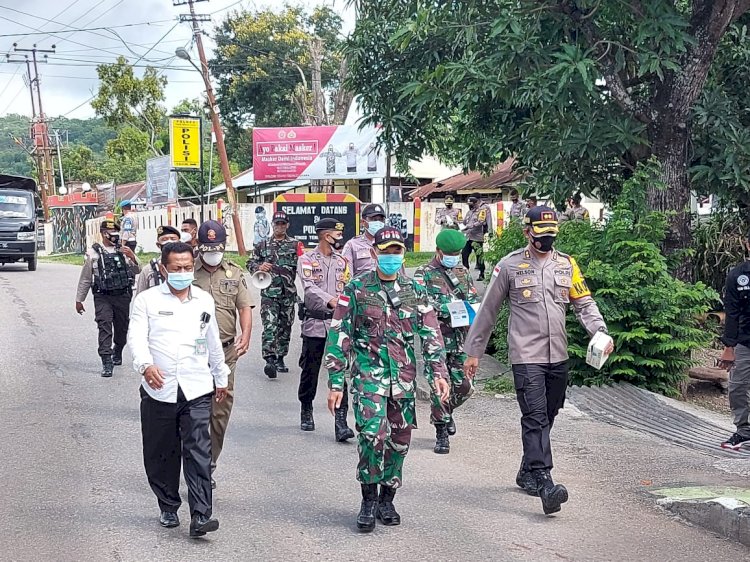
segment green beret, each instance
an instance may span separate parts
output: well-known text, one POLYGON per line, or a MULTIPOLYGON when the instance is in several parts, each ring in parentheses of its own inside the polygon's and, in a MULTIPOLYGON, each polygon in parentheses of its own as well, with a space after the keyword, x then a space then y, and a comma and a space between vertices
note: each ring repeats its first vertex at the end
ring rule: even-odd
POLYGON ((437 248, 446 253, 455 253, 461 251, 466 244, 466 236, 461 232, 454 229, 443 229, 438 235, 436 239, 436 244, 437 248))

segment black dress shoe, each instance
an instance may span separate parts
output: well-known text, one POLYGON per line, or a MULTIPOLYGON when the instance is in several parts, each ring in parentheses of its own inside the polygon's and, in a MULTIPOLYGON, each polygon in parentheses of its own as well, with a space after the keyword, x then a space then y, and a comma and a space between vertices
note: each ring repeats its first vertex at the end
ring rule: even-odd
POLYGON ((159 521, 162 526, 167 528, 171 528, 179 526, 180 522, 177 513, 174 512, 162 511, 160 517, 159 521))
POLYGON ((203 536, 207 533, 217 531, 219 528, 219 522, 216 518, 211 518, 201 514, 196 514, 192 516, 190 528, 190 537, 199 537, 203 536))
POLYGON ((280 356, 277 360, 276 365, 278 374, 279 373, 287 373, 289 372, 289 368, 285 365, 284 358, 280 356))

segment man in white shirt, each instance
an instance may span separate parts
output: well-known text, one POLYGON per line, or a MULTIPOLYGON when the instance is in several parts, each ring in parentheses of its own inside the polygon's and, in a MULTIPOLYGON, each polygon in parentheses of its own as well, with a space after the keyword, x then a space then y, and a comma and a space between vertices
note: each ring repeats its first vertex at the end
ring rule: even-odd
POLYGON ((215 303, 210 295, 193 284, 193 263, 192 246, 180 241, 163 247, 160 268, 166 282, 142 292, 135 298, 127 340, 134 358, 134 367, 142 376, 140 392, 144 464, 149 483, 157 498, 161 512, 160 524, 165 527, 179 526, 177 511, 181 504, 179 489, 181 460, 184 459, 184 476, 189 488, 188 499, 191 514, 190 537, 199 537, 218 529, 220 523, 212 516, 210 416, 212 395, 219 403, 226 397, 229 371, 225 361, 215 314, 215 303))

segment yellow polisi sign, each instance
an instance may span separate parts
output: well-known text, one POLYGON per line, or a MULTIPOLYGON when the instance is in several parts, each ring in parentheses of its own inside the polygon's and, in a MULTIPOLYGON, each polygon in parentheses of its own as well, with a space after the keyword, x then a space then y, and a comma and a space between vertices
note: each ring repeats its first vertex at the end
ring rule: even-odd
POLYGON ((201 134, 201 119, 196 117, 170 117, 170 152, 171 168, 178 171, 191 170, 202 170, 201 134))

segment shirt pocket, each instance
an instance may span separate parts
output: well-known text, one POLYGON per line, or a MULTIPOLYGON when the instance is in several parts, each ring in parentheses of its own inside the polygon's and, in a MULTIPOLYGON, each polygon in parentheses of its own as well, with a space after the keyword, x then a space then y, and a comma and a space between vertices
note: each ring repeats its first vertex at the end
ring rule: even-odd
POLYGON ((572 285, 572 279, 570 276, 562 275, 554 275, 555 283, 554 301, 560 303, 569 303, 570 301, 569 293, 572 285))
MULTIPOLYGON (((385 312, 380 308, 373 306, 366 306, 364 309, 364 313, 363 328, 369 338, 382 338, 384 331, 384 320, 385 312)), ((369 344, 369 341, 364 343, 369 344)))
POLYGON ((515 277, 514 284, 517 302, 521 305, 527 305, 541 302, 542 299, 540 279, 536 276, 528 275, 524 276, 515 277))
POLYGON ((234 307, 235 301, 239 291, 239 280, 222 279, 219 283, 219 291, 221 298, 217 300, 217 305, 227 308, 234 307))

